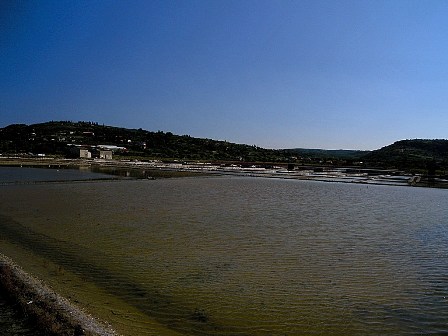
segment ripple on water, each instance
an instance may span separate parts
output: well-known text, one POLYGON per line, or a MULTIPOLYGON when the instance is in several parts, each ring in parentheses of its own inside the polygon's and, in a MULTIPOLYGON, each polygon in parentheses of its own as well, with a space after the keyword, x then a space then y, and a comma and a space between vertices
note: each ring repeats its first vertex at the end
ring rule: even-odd
MULTIPOLYGON (((7 208, 12 224, 3 224, 1 233, 127 302, 171 329, 189 335, 310 335, 403 335, 448 332, 447 280, 448 233, 443 224, 448 216, 446 191, 397 187, 372 186, 242 178, 199 178, 194 179, 143 181, 81 185, 36 186, 16 188, 8 187, 8 199, 0 204, 0 214, 7 208)), ((143 323, 140 316, 115 309, 114 320, 123 324, 143 323)))

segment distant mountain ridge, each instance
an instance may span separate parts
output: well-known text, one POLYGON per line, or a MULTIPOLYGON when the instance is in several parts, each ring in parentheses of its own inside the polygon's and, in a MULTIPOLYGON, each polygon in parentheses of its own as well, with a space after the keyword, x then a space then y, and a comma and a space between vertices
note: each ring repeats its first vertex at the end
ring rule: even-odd
POLYGON ((347 150, 341 149, 337 150, 315 149, 297 148, 292 149, 288 149, 291 151, 298 154, 299 156, 304 157, 336 158, 354 160, 363 158, 367 154, 371 151, 361 150, 347 150))

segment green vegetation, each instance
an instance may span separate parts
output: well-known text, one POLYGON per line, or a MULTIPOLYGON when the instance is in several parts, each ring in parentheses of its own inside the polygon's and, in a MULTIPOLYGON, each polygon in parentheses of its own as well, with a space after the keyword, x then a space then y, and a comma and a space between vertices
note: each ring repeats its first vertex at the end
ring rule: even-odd
POLYGON ((370 152, 362 158, 366 163, 372 166, 377 166, 389 168, 396 168, 417 173, 421 172, 425 173, 431 171, 430 175, 439 174, 445 174, 448 167, 448 140, 439 139, 435 140, 421 139, 414 139, 410 140, 401 140, 377 150, 370 152))
POLYGON ((69 145, 82 145, 86 146, 99 145, 113 145, 127 148, 119 154, 121 158, 170 159, 189 160, 240 161, 287 162, 291 153, 287 150, 281 150, 265 149, 255 146, 192 137, 187 135, 175 135, 170 132, 152 132, 141 129, 130 129, 101 125, 91 122, 74 122, 65 121, 61 122, 52 122, 30 125, 18 124, 8 126, 0 130, 0 153, 17 154, 37 153, 66 156, 69 152, 69 145))

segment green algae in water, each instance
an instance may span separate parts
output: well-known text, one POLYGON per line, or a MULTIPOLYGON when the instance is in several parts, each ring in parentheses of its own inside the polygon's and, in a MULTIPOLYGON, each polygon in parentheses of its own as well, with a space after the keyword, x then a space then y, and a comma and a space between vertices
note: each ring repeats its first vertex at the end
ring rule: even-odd
MULTIPOLYGON (((144 287, 124 274, 108 269, 103 266, 113 263, 109 256, 97 252, 87 247, 82 248, 84 254, 79 254, 79 247, 66 241, 60 242, 45 235, 36 233, 10 218, 0 215, 0 231, 8 240, 12 241, 36 255, 58 266, 51 271, 50 275, 59 275, 65 272, 71 272, 81 277, 82 281, 87 281, 95 284, 108 293, 112 293, 120 299, 129 303, 143 313, 157 320, 173 329, 186 331, 186 327, 194 330, 194 334, 200 335, 218 331, 218 327, 205 322, 210 322, 197 318, 197 311, 179 302, 155 288, 144 287), (91 256, 95 254, 95 260, 90 262, 83 259, 86 254, 91 256)), ((112 309, 112 313, 116 315, 118 310, 112 309)), ((49 262, 44 265, 49 268, 49 262)))
POLYGON ((442 259, 434 257, 433 250, 444 256, 446 230, 439 226, 447 217, 447 196, 439 191, 403 188, 323 184, 308 182, 255 179, 198 179, 142 181, 80 185, 9 187, 2 189, 0 235, 41 260, 48 260, 50 270, 46 279, 66 279, 65 292, 95 312, 107 303, 112 324, 138 324, 145 332, 128 332, 129 335, 157 334, 212 335, 304 335, 308 334, 327 335, 406 335, 418 332, 445 332, 447 304, 431 293, 443 293, 446 287, 426 279, 440 279, 446 268, 442 259), (438 239, 427 239, 434 230, 438 239))

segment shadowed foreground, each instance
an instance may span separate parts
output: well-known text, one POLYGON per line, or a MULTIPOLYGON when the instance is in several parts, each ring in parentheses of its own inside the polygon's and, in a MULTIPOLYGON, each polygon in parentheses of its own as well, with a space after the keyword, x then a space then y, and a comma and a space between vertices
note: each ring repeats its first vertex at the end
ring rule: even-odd
POLYGON ((53 291, 44 284, 26 273, 6 256, 0 254, 0 284, 8 294, 10 298, 16 302, 20 308, 37 326, 41 330, 46 334, 51 335, 62 335, 67 336, 71 335, 108 336, 113 336, 118 335, 112 329, 101 324, 93 318, 53 291))

